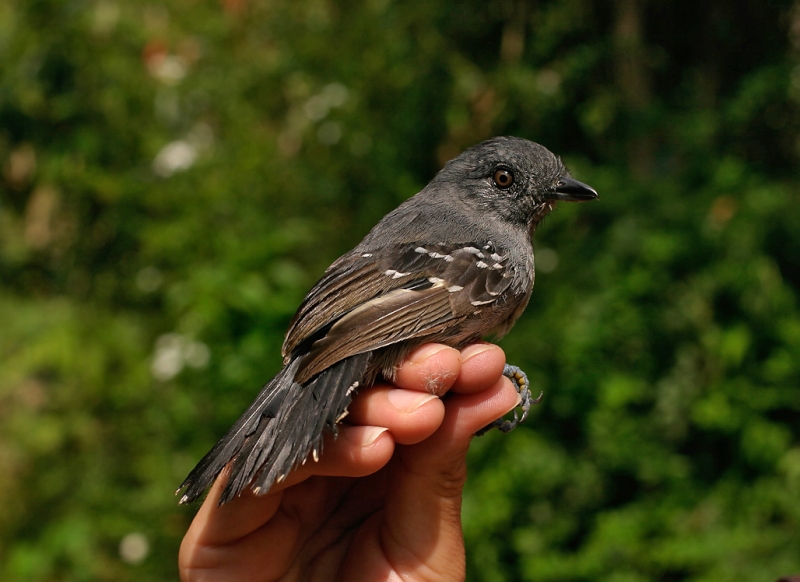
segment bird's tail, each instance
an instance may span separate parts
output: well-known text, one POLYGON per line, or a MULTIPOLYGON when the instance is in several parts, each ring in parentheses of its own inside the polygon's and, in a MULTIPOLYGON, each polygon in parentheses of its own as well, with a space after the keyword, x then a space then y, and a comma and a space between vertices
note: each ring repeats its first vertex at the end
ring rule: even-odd
POLYGON ((371 357, 370 353, 355 355, 340 361, 301 385, 294 380, 302 358, 296 358, 288 364, 264 387, 251 405, 221 440, 211 449, 186 478, 178 490, 186 489, 179 503, 189 503, 198 498, 213 482, 222 470, 230 463, 230 477, 220 499, 220 505, 233 499, 249 485, 256 493, 267 492, 274 483, 278 482, 310 455, 316 460, 321 451, 323 432, 326 427, 336 433, 336 424, 345 413, 355 389, 359 387, 371 357))

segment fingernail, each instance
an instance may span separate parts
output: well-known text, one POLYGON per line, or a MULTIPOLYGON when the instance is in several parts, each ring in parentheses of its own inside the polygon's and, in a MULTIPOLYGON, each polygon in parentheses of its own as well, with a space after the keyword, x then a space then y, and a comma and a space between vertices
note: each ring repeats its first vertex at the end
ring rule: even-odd
POLYGON ((383 427, 359 426, 357 427, 351 427, 346 430, 345 433, 347 440, 356 445, 363 447, 371 446, 388 428, 383 427))
POLYGON ((463 363, 470 359, 482 353, 492 350, 496 349, 496 346, 489 344, 474 344, 464 348, 461 352, 461 358, 463 363))
POLYGON ((387 397, 389 401, 394 407, 400 411, 409 413, 416 410, 426 403, 438 397, 434 394, 415 392, 415 391, 399 389, 393 389, 388 392, 387 397))
POLYGON ((415 350, 410 354, 408 359, 411 363, 418 364, 422 363, 434 355, 444 350, 453 349, 449 347, 441 344, 427 344, 415 350))

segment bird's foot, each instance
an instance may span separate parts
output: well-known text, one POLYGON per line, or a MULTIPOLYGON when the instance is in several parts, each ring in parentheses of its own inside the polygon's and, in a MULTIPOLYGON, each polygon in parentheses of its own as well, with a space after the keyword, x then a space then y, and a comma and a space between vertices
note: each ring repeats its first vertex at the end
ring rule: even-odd
POLYGON ((526 374, 517 366, 506 364, 502 374, 510 379, 521 398, 521 402, 513 411, 513 419, 499 418, 476 433, 476 436, 481 436, 493 428, 497 428, 504 433, 508 433, 525 420, 532 405, 537 404, 543 399, 543 391, 538 397, 533 399, 530 392, 530 383, 526 374), (522 414, 519 415, 517 408, 522 409, 522 414))

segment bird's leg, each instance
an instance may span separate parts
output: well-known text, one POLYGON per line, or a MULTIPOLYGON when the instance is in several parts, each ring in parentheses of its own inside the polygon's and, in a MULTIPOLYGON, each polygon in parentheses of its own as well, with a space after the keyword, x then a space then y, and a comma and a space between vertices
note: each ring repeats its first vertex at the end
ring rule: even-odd
POLYGON ((502 433, 507 433, 514 429, 519 424, 525 420, 532 405, 537 404, 543 399, 543 392, 535 399, 531 398, 530 389, 530 383, 526 374, 517 366, 506 364, 502 373, 511 380, 515 388, 520 395, 521 399, 519 406, 522 410, 522 416, 519 415, 516 408, 513 411, 513 420, 503 418, 499 418, 476 433, 477 436, 481 436, 493 428, 498 428, 502 433))

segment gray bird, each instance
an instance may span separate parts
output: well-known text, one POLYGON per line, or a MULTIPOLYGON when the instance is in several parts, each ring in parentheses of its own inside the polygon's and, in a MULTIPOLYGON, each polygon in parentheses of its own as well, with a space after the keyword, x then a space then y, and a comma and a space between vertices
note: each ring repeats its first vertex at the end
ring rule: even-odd
MULTIPOLYGON (((459 349, 489 334, 498 339, 509 331, 528 303, 534 282, 534 259, 531 237, 538 223, 561 201, 583 201, 597 198, 596 190, 571 178, 560 159, 541 145, 520 138, 499 137, 477 144, 449 162, 424 189, 383 218, 360 244, 334 262, 304 300, 290 324, 282 350, 284 368, 266 384, 246 412, 190 473, 178 490, 186 488, 180 503, 195 501, 230 462, 230 476, 219 503, 229 502, 247 487, 263 494, 309 457, 319 458, 324 429, 335 431, 357 389, 372 385, 379 376, 391 381, 398 366, 412 349, 427 342, 440 342, 459 349)), ((522 397, 523 416, 512 421, 499 419, 493 425, 506 432, 523 420, 531 404, 526 376, 515 366, 506 366, 504 373, 512 379, 522 397)))

